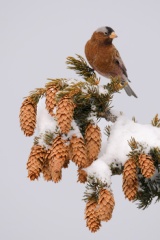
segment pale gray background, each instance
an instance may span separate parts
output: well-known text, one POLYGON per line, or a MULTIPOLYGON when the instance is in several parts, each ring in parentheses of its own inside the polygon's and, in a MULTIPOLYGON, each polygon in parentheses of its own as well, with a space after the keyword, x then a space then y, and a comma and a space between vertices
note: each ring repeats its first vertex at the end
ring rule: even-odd
POLYGON ((108 223, 104 223, 100 231, 92 235, 85 226, 84 215, 85 204, 82 200, 84 189, 84 185, 76 183, 76 168, 72 163, 69 169, 64 171, 62 183, 57 184, 44 182, 43 179, 31 183, 27 178, 26 163, 34 137, 25 138, 19 127, 19 122, 18 118, 20 105, 24 96, 37 87, 43 87, 47 77, 57 78, 62 77, 76 77, 75 73, 66 69, 65 58, 70 55, 74 57, 76 52, 84 57, 84 45, 96 28, 106 25, 111 26, 119 36, 114 42, 127 66, 129 77, 132 81, 132 87, 139 97, 138 99, 130 98, 123 92, 114 96, 114 105, 116 109, 121 110, 130 118, 134 115, 140 123, 148 123, 156 113, 160 113, 159 107, 160 97, 159 93, 160 49, 160 0, 136 0, 132 1, 122 0, 100 0, 96 1, 86 0, 77 1, 71 0, 66 1, 58 0, 0 0, 0 44, 1 122, 1 148, 0 183, 1 187, 0 194, 0 240, 19 240, 52 239, 101 240, 106 239, 115 240, 119 239, 128 240, 159 240, 160 208, 159 204, 152 204, 146 211, 138 210, 135 204, 125 200, 121 189, 121 176, 113 178, 113 187, 116 205, 112 219, 108 223))

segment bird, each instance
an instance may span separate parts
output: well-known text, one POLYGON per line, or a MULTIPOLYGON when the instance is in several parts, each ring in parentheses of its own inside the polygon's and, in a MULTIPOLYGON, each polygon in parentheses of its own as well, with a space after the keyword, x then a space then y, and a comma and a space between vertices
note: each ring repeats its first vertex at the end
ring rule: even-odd
POLYGON ((105 26, 97 29, 92 35, 85 45, 85 55, 90 65, 93 69, 101 75, 109 79, 116 78, 120 79, 121 83, 125 90, 128 96, 133 96, 137 98, 137 96, 131 88, 129 84, 130 80, 128 79, 127 70, 116 47, 112 44, 113 39, 118 37, 115 32, 111 27, 105 26))

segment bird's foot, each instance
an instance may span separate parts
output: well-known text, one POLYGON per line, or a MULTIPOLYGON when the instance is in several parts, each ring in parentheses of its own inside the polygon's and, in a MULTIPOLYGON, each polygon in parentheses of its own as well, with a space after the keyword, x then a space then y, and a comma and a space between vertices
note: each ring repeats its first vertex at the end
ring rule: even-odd
POLYGON ((94 69, 89 67, 88 68, 89 72, 93 74, 95 73, 94 69))

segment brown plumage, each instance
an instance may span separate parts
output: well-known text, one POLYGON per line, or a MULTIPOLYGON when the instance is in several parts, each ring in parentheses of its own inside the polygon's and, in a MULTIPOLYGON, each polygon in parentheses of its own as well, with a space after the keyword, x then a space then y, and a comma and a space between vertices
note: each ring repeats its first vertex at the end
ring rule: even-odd
POLYGON ((86 43, 85 48, 85 54, 87 59, 89 63, 95 71, 96 71, 101 75, 108 78, 113 78, 117 77, 121 79, 121 82, 126 92, 129 96, 134 95, 132 96, 137 97, 136 95, 131 88, 128 83, 128 77, 126 68, 121 58, 119 53, 115 47, 112 43, 113 39, 117 37, 117 36, 112 28, 108 27, 101 27, 95 31, 91 37, 91 39, 86 43))

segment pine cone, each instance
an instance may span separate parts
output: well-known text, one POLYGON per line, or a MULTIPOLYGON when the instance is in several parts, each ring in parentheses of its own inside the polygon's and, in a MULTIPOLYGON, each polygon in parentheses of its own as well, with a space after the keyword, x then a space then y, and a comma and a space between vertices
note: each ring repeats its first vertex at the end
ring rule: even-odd
POLYGON ((30 180, 33 180, 38 179, 38 178, 40 175, 41 169, 42 171, 43 164, 45 157, 46 151, 42 146, 38 145, 34 145, 31 149, 30 155, 27 163, 28 174, 28 178, 29 176, 30 180))
POLYGON ((69 141, 69 145, 66 141, 66 148, 67 154, 66 159, 64 163, 63 168, 68 168, 68 164, 69 166, 71 156, 69 155, 71 155, 70 150, 70 144, 69 146, 70 142, 69 141))
POLYGON ((151 178, 153 175, 155 171, 155 167, 152 160, 151 156, 145 154, 141 154, 139 157, 139 167, 140 165, 142 175, 146 178, 151 178))
POLYGON ((26 98, 23 102, 21 107, 20 110, 19 119, 20 117, 20 125, 21 129, 24 133, 27 136, 31 136, 33 135, 36 124, 36 108, 29 98, 26 98))
POLYGON ((106 189, 101 189, 99 194, 98 203, 97 213, 100 221, 107 221, 111 219, 113 210, 114 208, 115 203, 112 193, 106 189))
POLYGON ((49 181, 53 180, 52 179, 52 178, 49 166, 49 159, 48 158, 50 154, 50 149, 48 149, 45 157, 45 161, 44 164, 42 168, 42 172, 43 174, 44 180, 49 181))
POLYGON ((128 182, 123 182, 123 191, 125 195, 126 198, 130 201, 134 200, 136 196, 138 189, 138 182, 139 181, 135 180, 135 183, 131 186, 126 183, 128 182))
POLYGON ((71 158, 73 162, 75 162, 76 165, 81 168, 82 166, 82 168, 86 166, 87 166, 87 161, 86 148, 83 138, 78 138, 77 136, 73 135, 70 142, 71 146, 71 158))
POLYGON ((78 170, 78 180, 77 181, 81 183, 85 183, 87 180, 87 175, 86 171, 80 168, 78 170))
POLYGON ((133 185, 131 184, 135 181, 136 171, 136 165, 135 161, 131 158, 129 159, 128 159, 124 165, 123 175, 123 179, 127 181, 129 183, 127 184, 133 185))
POLYGON ((65 141, 59 136, 54 139, 52 146, 50 150, 51 150, 49 157, 49 167, 51 172, 52 178, 52 180, 56 183, 60 181, 62 176, 62 174, 61 170, 64 165, 65 161, 67 160, 68 152, 68 148, 65 144, 65 141))
POLYGON ((64 168, 68 168, 68 166, 70 162, 70 160, 66 159, 68 160, 65 160, 63 167, 64 168))
POLYGON ((89 200, 86 205, 85 213, 86 225, 89 229, 91 232, 95 232, 100 229, 101 225, 101 223, 99 219, 98 220, 97 210, 96 212, 97 204, 95 201, 91 200, 89 200))
POLYGON ((56 86, 52 86, 54 87, 47 88, 46 93, 46 108, 52 117, 53 115, 54 117, 53 110, 56 105, 56 101, 55 96, 57 92, 57 88, 56 86))
POLYGON ((62 133, 68 133, 71 128, 71 122, 73 118, 73 116, 75 105, 70 98, 64 97, 65 98, 61 99, 57 106, 56 116, 58 124, 60 128, 62 133))
POLYGON ((126 199, 127 197, 129 201, 134 200, 136 196, 138 189, 138 183, 136 169, 136 165, 135 161, 131 158, 124 164, 123 177, 123 191, 125 195, 126 199))
POLYGON ((101 132, 99 127, 95 125, 89 124, 87 128, 86 129, 85 134, 86 146, 88 154, 88 159, 89 157, 90 164, 97 158, 101 147, 101 132))

